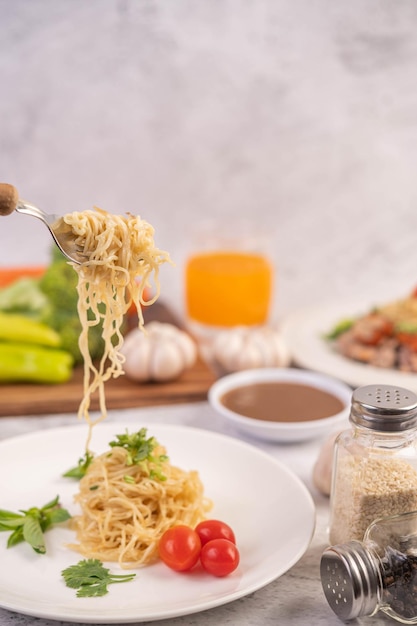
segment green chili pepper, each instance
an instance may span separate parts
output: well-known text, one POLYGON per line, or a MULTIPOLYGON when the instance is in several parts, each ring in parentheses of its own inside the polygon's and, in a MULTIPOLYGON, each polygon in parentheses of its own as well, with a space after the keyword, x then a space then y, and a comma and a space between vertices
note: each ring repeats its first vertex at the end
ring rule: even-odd
POLYGON ((59 347, 61 342, 59 334, 54 330, 44 324, 19 314, 15 314, 0 312, 0 341, 20 342, 30 344, 36 344, 54 347, 59 347))
POLYGON ((0 342, 0 383, 13 382, 56 383, 62 383, 68 381, 72 374, 73 358, 67 351, 29 344, 6 342, 0 342))

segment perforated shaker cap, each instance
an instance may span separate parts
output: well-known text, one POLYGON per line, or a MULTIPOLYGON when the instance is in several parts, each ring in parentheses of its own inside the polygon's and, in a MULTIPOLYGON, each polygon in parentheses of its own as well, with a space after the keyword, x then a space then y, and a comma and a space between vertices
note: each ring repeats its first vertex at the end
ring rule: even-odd
POLYGON ((337 616, 342 620, 350 620, 361 616, 372 615, 378 607, 379 593, 379 580, 377 566, 369 553, 360 542, 352 541, 326 549, 322 556, 320 568, 321 580, 324 593, 329 605, 337 616))
POLYGON ((389 385, 369 385, 357 388, 353 393, 351 404, 350 420, 355 424, 383 432, 396 432, 403 431, 417 427, 417 395, 411 391, 400 387, 389 385))

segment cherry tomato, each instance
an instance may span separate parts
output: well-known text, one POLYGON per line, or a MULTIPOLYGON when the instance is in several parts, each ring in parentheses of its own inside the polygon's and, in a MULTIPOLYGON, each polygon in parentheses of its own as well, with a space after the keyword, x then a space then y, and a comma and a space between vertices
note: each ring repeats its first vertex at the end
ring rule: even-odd
POLYGON ((176 571, 186 571, 191 569, 197 562, 199 558, 201 549, 201 542, 197 533, 190 527, 183 525, 178 525, 167 530, 162 536, 160 540, 158 549, 160 558, 167 566, 176 571))
POLYGON ((195 529, 200 538, 203 547, 208 541, 210 541, 214 539, 223 538, 235 543, 236 541, 234 533, 231 527, 225 523, 219 520, 204 520, 197 525, 195 529))
POLYGON ((202 547, 200 557, 202 567, 209 573, 215 576, 220 577, 226 576, 234 571, 238 566, 240 559, 240 554, 235 544, 230 541, 223 538, 215 539, 208 542, 202 547))

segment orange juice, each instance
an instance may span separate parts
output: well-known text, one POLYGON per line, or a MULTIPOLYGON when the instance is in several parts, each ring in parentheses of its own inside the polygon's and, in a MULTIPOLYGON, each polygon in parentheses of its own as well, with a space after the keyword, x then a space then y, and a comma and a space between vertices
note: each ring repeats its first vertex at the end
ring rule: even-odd
POLYGON ((272 279, 273 273, 272 266, 268 259, 260 254, 236 251, 213 251, 194 255, 187 261, 185 277, 186 285, 186 305, 189 318, 198 323, 215 326, 253 325, 265 323, 268 317, 272 288, 272 279))

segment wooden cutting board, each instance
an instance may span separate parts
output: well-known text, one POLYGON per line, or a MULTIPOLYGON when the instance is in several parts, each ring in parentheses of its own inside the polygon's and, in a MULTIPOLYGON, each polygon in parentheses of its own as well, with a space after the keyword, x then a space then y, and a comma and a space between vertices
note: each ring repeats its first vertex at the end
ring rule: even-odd
MULTIPOLYGON (((208 389, 217 377, 200 357, 193 368, 183 373, 181 377, 173 382, 161 383, 135 383, 129 380, 124 376, 106 382, 106 404, 108 409, 126 408, 188 402, 206 401, 208 389)), ((76 412, 82 398, 82 387, 83 369, 82 366, 75 368, 73 377, 68 383, 56 385, 42 385, 26 384, 0 385, 0 417, 63 413, 69 413, 76 412)), ((157 302, 144 310, 145 323, 155 320, 181 326, 168 307, 161 302, 157 302)), ((92 410, 96 410, 98 406, 97 400, 93 399, 92 410)))

